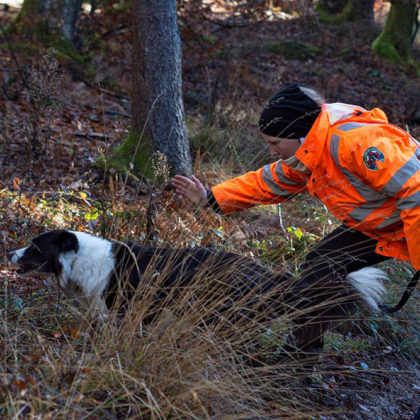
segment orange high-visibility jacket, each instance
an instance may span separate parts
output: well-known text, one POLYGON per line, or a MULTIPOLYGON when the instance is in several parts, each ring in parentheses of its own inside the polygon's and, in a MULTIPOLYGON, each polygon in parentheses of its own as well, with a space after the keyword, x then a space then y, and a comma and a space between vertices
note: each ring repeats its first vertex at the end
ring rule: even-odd
POLYGON ((410 261, 415 269, 420 270, 420 144, 403 130, 389 123, 385 114, 378 108, 368 111, 360 107, 339 103, 323 105, 322 111, 293 159, 280 160, 257 170, 219 184, 212 188, 212 192, 222 212, 226 214, 260 204, 269 204, 283 202, 300 192, 307 191, 312 195, 318 197, 343 224, 378 240, 377 253, 387 256, 410 261), (289 164, 294 159, 294 164, 289 164))

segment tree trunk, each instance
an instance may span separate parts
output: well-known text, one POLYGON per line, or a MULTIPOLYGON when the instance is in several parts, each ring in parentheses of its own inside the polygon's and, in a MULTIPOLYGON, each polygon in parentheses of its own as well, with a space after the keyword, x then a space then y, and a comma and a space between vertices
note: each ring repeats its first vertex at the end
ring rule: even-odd
POLYGON ((344 8, 347 2, 346 0, 318 0, 317 4, 317 8, 325 11, 331 14, 337 14, 341 12, 344 8))
POLYGON ((373 24, 374 19, 373 9, 375 0, 347 0, 343 8, 343 1, 334 0, 336 1, 323 0, 318 2, 316 7, 321 20, 328 23, 336 24, 344 22, 350 22, 363 20, 373 24), (339 9, 339 13, 335 12, 339 9))
POLYGON ((81 7, 83 0, 60 0, 54 4, 61 4, 61 8, 62 24, 61 29, 64 36, 67 40, 73 43, 75 42, 81 7))
POLYGON ((32 28, 37 38, 42 42, 51 38, 54 33, 58 30, 65 40, 73 44, 77 33, 77 25, 82 4, 82 0, 24 0, 19 17, 23 19, 23 25, 36 26, 32 28))
MULTIPOLYGON (((176 5, 176 0, 133 0, 134 31, 133 38, 133 122, 132 131, 140 135, 139 141, 148 143, 153 151, 159 151, 167 156, 168 162, 175 173, 190 175, 192 171, 191 160, 184 116, 181 73, 182 69, 181 54, 181 45, 177 22, 176 5)), ((141 143, 138 148, 148 150, 141 143)))
POLYGON ((374 17, 374 12, 373 14, 375 0, 349 0, 346 5, 343 11, 347 16, 349 21, 365 20, 373 23, 374 17))
POLYGON ((411 50, 412 37, 416 20, 416 5, 415 1, 399 0, 392 0, 390 10, 384 27, 381 33, 378 37, 372 44, 372 50, 380 56, 392 63, 404 63, 412 59, 411 50))

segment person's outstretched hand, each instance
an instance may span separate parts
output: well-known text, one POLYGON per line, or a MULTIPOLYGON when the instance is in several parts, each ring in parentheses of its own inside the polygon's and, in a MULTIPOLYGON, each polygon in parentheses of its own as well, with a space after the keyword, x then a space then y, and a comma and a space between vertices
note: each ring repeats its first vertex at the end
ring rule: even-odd
POLYGON ((172 180, 172 185, 176 188, 176 192, 181 195, 193 204, 200 206, 204 206, 207 201, 207 193, 204 187, 200 181, 194 176, 190 178, 180 175, 176 175, 172 180))

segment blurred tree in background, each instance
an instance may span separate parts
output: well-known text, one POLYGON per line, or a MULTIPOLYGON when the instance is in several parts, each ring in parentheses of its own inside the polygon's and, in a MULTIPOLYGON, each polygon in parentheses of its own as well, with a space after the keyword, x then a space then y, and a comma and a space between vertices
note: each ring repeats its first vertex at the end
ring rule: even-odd
POLYGON ((361 20, 365 20, 373 24, 373 9, 375 0, 349 0, 345 1, 341 0, 318 0, 316 7, 320 15, 322 21, 332 23, 336 23, 361 20))
POLYGON ((72 44, 74 43, 76 36, 81 7, 84 0, 24 0, 20 14, 18 19, 21 26, 32 29, 37 39, 44 42, 59 34, 67 41, 72 44))
MULTIPOLYGON (((406 63, 412 59, 411 50, 415 35, 416 29, 418 25, 417 18, 419 7, 416 0, 391 0, 391 5, 386 22, 380 34, 372 44, 372 48, 375 53, 392 63, 406 63)), ((316 4, 316 8, 322 21, 327 23, 338 24, 345 22, 362 20, 374 24, 374 12, 375 0, 319 0, 316 4)))
POLYGON ((392 0, 390 9, 386 23, 380 35, 372 44, 372 48, 375 53, 393 63, 402 63, 412 60, 411 50, 417 27, 417 18, 419 7, 414 0, 392 0))

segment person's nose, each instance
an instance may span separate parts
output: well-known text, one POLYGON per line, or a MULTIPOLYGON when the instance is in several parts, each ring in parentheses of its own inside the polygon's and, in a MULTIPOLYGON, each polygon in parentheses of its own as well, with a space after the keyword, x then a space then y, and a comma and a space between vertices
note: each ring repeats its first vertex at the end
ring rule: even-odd
POLYGON ((272 147, 270 145, 269 151, 270 149, 270 156, 274 157, 278 156, 278 152, 272 147))

